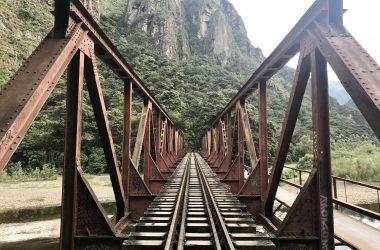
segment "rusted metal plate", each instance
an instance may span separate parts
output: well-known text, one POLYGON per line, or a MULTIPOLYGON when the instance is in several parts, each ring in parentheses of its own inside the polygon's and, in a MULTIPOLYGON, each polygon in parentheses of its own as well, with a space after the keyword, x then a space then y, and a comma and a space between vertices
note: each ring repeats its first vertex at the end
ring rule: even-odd
POLYGON ((91 102, 94 112, 96 122, 101 140, 104 153, 109 172, 117 206, 117 219, 124 217, 125 203, 126 198, 122 186, 122 181, 114 146, 113 140, 106 109, 96 63, 96 59, 94 53, 90 52, 91 58, 85 57, 84 67, 85 71, 84 73, 91 102))
POLYGON ((74 249, 74 239, 77 223, 78 185, 78 172, 77 170, 80 166, 81 134, 82 104, 84 73, 83 74, 84 64, 84 55, 82 52, 78 51, 69 66, 68 73, 67 88, 66 107, 65 132, 64 163, 62 185, 62 192, 61 235, 60 239, 62 248, 70 249, 74 249))
POLYGON ((275 155, 274 165, 270 177, 269 185, 267 193, 265 208, 266 216, 271 217, 275 196, 280 180, 283 167, 285 163, 286 158, 295 126, 302 101, 310 74, 310 56, 304 57, 302 52, 300 56, 293 85, 289 99, 287 111, 285 116, 279 141, 276 151, 276 157, 275 155))
POLYGON ((19 145, 28 129, 56 85, 61 76, 78 49, 79 46, 86 36, 86 32, 82 29, 81 25, 77 25, 73 31, 69 39, 53 39, 47 36, 6 85, 4 85, 0 93, 0 172, 5 166, 19 145))
POLYGON ((343 85, 379 139, 380 139, 380 87, 379 83, 380 75, 380 67, 375 61, 356 40, 352 35, 346 34, 342 36, 338 36, 330 33, 327 29, 315 24, 311 30, 310 36, 311 36, 323 55, 335 72, 343 85))

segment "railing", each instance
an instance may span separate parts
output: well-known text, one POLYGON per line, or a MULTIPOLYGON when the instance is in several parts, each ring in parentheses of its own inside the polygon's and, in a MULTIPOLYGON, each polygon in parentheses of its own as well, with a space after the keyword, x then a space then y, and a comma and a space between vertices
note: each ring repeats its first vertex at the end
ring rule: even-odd
MULTIPOLYGON (((370 217, 375 219, 380 220, 380 187, 366 183, 352 180, 336 176, 332 176, 333 199, 333 203, 340 206, 344 207, 356 212, 370 217), (347 190, 346 183, 349 183, 374 190, 376 191, 377 197, 378 212, 361 207, 359 205, 355 205, 348 202, 347 190), (338 199, 338 194, 337 181, 343 182, 344 190, 344 195, 345 201, 338 199)), ((311 171, 294 168, 292 167, 284 166, 284 168, 289 169, 298 174, 293 175, 296 179, 298 176, 298 184, 285 179, 281 178, 281 182, 296 188, 301 189, 303 185, 302 174, 303 173, 311 174, 311 171)))

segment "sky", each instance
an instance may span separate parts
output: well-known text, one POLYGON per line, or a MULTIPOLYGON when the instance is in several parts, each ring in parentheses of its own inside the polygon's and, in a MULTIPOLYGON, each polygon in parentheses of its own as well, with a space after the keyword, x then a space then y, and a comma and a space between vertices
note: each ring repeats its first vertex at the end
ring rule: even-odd
MULTIPOLYGON (((243 20, 250 40, 253 45, 262 49, 263 53, 267 57, 281 41, 306 11, 312 4, 315 0, 229 0, 234 6, 243 20)), ((346 28, 359 42, 375 60, 378 63, 380 63, 380 4, 380 0, 343 0, 344 8, 348 10, 344 15, 344 24, 346 28)), ((294 58, 288 65, 295 68, 297 63, 297 58, 294 58)), ((337 77, 330 71, 329 76, 329 80, 337 80, 337 77)))

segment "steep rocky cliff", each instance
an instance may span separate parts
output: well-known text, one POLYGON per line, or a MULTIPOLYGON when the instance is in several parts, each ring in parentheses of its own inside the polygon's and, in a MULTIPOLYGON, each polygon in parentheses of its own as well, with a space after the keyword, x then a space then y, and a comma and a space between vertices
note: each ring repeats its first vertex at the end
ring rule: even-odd
POLYGON ((144 32, 153 38, 156 48, 160 49, 164 54, 172 59, 178 60, 187 59, 193 55, 205 55, 210 56, 213 62, 218 65, 236 66, 245 67, 242 62, 251 66, 264 59, 261 50, 252 46, 247 36, 246 30, 243 22, 231 3, 226 0, 128 0, 125 15, 125 20, 126 30, 144 32))
POLYGON ((99 20, 100 16, 100 0, 81 0, 81 1, 85 7, 86 7, 96 20, 99 20))

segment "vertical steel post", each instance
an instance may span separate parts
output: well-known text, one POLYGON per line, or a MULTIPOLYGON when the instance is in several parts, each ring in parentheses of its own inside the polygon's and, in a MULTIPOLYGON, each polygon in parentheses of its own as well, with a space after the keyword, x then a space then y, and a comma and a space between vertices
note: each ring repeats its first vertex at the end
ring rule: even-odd
POLYGON ((259 84, 259 139, 260 161, 260 189, 262 205, 264 210, 265 198, 268 186, 268 157, 267 134, 267 111, 266 88, 266 81, 260 81, 259 84))
POLYGON ((60 38, 65 37, 69 22, 70 1, 71 0, 55 0, 55 8, 54 13, 55 17, 54 32, 53 36, 57 38, 60 37, 60 38))
POLYGON ((329 0, 329 23, 334 25, 339 28, 343 28, 343 0, 329 0))
POLYGON ((74 239, 76 228, 77 187, 77 168, 80 167, 81 130, 82 114, 82 96, 84 72, 84 54, 79 51, 74 57, 68 68, 68 74, 66 100, 65 142, 64 155, 64 164, 62 186, 62 201, 61 222, 60 245, 61 249, 74 249, 74 239))
POLYGON ((132 95, 133 91, 132 89, 133 85, 133 81, 125 81, 124 84, 124 108, 123 143, 122 167, 122 180, 125 197, 125 210, 129 212, 129 182, 130 174, 131 152, 131 133, 132 103, 132 95))
POLYGON ((238 138, 238 152, 240 164, 238 165, 239 167, 238 171, 239 177, 239 191, 244 184, 244 174, 245 170, 244 165, 244 154, 245 156, 244 147, 244 136, 242 114, 241 116, 242 109, 245 105, 245 99, 240 99, 239 104, 240 102, 240 107, 238 111, 237 109, 237 114, 239 111, 238 118, 238 122, 237 120, 238 128, 238 132, 237 130, 238 138))
POLYGON ((157 136, 156 143, 156 155, 157 155, 156 159, 160 157, 158 156, 161 155, 160 149, 160 145, 162 138, 161 139, 162 122, 162 115, 158 110, 157 114, 156 123, 156 132, 157 136))
POLYGON ((336 178, 332 177, 333 183, 334 198, 337 199, 338 197, 337 193, 337 189, 336 178))
POLYGON ((318 169, 319 175, 320 221, 320 249, 334 249, 334 233, 333 214, 332 199, 331 166, 330 143, 329 114, 327 65, 326 60, 317 48, 311 55, 312 85, 312 107, 313 129, 314 167, 318 169))
POLYGON ((233 142, 232 135, 232 122, 231 111, 228 111, 226 116, 227 122, 226 122, 227 124, 226 129, 227 129, 226 133, 227 137, 227 155, 226 155, 228 163, 227 161, 227 163, 229 167, 231 163, 232 153, 232 146, 233 142))
POLYGON ((150 187, 151 171, 150 160, 151 140, 151 113, 149 110, 147 113, 147 121, 145 129, 144 144, 144 164, 143 166, 144 180, 148 187, 150 187))

